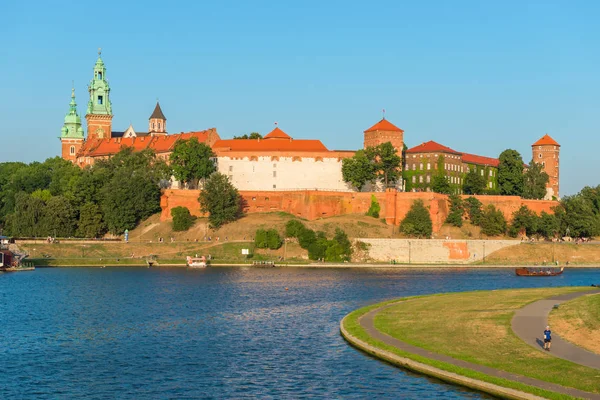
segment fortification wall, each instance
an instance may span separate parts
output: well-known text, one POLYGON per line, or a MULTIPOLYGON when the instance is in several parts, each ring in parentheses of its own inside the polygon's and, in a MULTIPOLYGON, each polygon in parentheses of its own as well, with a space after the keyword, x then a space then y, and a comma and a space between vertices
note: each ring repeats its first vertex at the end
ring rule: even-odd
POLYGON ((447 263, 465 264, 480 261, 493 252, 506 247, 520 244, 518 240, 454 240, 418 239, 379 239, 363 238, 358 240, 369 244, 369 257, 375 261, 386 262, 393 260, 399 263, 414 264, 430 264, 447 263))
MULTIPOLYGON (((350 214, 363 214, 367 212, 370 206, 372 194, 380 204, 380 217, 385 218, 387 223, 398 225, 406 215, 414 201, 422 200, 429 210, 433 225, 434 232, 438 232, 442 226, 448 214, 448 203, 446 195, 429 192, 414 193, 410 192, 403 193, 394 191, 369 193, 365 192, 338 192, 307 190, 303 191, 239 191, 245 202, 246 212, 251 213, 283 211, 308 220, 350 214)), ((492 204, 504 213, 505 217, 510 220, 514 211, 525 205, 538 214, 544 211, 551 213, 552 207, 559 204, 555 201, 537 200, 525 200, 515 196, 475 196, 485 205, 492 204)), ((171 189, 164 191, 161 199, 161 220, 165 221, 171 219, 171 209, 178 206, 188 207, 192 215, 202 216, 198 199, 200 191, 196 190, 190 190, 171 189)))

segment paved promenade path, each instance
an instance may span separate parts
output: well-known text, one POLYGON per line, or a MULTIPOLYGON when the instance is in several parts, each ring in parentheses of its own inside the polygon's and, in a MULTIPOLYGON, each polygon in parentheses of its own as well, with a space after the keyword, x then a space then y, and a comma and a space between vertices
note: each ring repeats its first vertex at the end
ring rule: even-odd
MULTIPOLYGON (((554 306, 581 296, 591 294, 590 292, 576 292, 534 302, 524 307, 516 312, 511 322, 512 328, 516 335, 528 344, 543 352, 543 332, 548 323, 548 315, 554 306)), ((588 351, 564 340, 554 331, 552 335, 551 355, 579 364, 600 370, 600 355, 588 351)))
POLYGON ((374 325, 374 319, 375 315, 389 307, 395 306, 399 303, 393 303, 373 310, 359 318, 359 323, 371 337, 385 343, 386 344, 407 352, 425 357, 429 359, 436 360, 444 362, 483 373, 487 375, 514 381, 531 386, 579 398, 587 399, 600 400, 600 394, 596 394, 574 389, 528 377, 503 371, 493 368, 453 358, 449 356, 431 352, 422 348, 411 345, 392 337, 377 330, 374 325))

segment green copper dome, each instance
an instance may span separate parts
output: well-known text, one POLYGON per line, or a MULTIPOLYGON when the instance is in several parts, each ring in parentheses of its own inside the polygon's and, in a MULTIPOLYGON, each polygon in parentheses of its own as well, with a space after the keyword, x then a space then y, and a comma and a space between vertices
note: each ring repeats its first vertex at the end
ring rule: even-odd
POLYGON ((61 138, 69 138, 84 139, 84 133, 81 124, 81 119, 77 112, 77 105, 75 99, 75 93, 73 87, 71 95, 71 99, 69 111, 64 120, 64 124, 61 130, 61 138))
POLYGON ((112 108, 109 95, 110 95, 110 88, 107 80, 106 79, 106 68, 101 56, 101 52, 99 49, 98 58, 94 67, 94 73, 93 78, 89 84, 88 89, 90 96, 87 109, 87 114, 106 115, 112 115, 112 108))

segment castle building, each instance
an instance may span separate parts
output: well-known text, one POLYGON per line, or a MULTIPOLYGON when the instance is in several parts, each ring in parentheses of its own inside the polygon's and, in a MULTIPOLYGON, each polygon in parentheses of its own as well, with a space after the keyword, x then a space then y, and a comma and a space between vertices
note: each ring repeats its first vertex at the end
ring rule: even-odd
POLYGON ((547 191, 545 199, 551 200, 552 198, 559 199, 559 165, 560 145, 553 138, 546 134, 532 145, 532 150, 533 160, 537 163, 541 163, 544 171, 549 175, 549 182, 547 186, 547 191))

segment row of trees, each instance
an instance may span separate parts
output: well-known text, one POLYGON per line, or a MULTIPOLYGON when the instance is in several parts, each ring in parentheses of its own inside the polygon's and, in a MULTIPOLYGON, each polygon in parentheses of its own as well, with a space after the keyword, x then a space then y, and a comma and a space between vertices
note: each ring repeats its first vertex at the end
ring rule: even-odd
POLYGON ((290 220, 286 225, 286 237, 292 238, 296 238, 303 249, 307 249, 310 260, 322 260, 330 262, 343 262, 350 261, 353 251, 351 243, 347 235, 343 230, 336 228, 333 239, 327 239, 326 234, 320 230, 316 232, 308 228, 298 220, 290 220))

